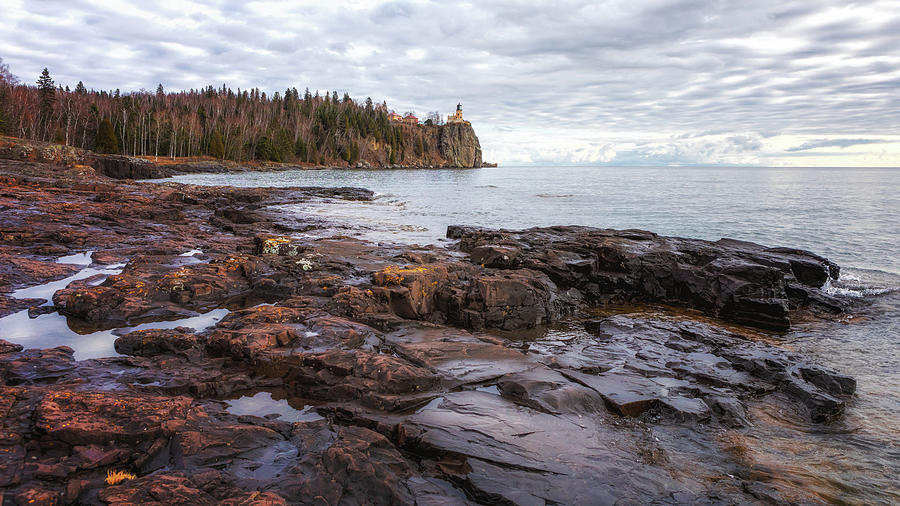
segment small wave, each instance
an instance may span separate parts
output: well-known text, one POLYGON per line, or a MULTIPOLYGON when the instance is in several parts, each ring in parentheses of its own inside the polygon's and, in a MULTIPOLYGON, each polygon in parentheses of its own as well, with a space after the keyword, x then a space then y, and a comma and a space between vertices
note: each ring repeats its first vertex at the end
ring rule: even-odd
POLYGON ((483 185, 475 186, 475 188, 498 188, 498 186, 490 184, 486 185, 483 185))
POLYGON ((899 290, 898 288, 881 288, 855 289, 832 286, 826 285, 822 287, 822 291, 829 295, 839 297, 862 298, 868 296, 874 296, 887 294, 895 292, 899 290))
POLYGON ((542 193, 540 194, 536 194, 536 197, 543 198, 567 198, 572 197, 575 195, 573 194, 558 194, 546 193, 542 193))
POLYGON ((878 296, 900 291, 900 286, 878 286, 866 281, 855 275, 842 273, 837 281, 828 279, 821 289, 827 295, 838 297, 861 298, 868 296, 878 296))
POLYGON ((401 225, 397 228, 402 231, 413 232, 424 232, 428 231, 428 228, 420 226, 412 225, 401 225))

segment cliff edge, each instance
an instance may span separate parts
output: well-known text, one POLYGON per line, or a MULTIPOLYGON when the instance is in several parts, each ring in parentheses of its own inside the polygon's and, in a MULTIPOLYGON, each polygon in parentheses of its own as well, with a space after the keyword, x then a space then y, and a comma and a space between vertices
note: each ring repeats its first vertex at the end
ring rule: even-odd
POLYGON ((440 156, 448 161, 451 166, 466 168, 482 168, 482 152, 479 140, 470 123, 465 123, 452 123, 440 127, 438 145, 440 156))

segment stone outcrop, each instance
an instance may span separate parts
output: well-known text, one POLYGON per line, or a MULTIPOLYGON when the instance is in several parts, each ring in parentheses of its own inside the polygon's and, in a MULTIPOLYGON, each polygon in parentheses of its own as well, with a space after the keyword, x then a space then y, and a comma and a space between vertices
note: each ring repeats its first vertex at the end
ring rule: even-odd
POLYGON ((661 302, 700 310, 710 315, 750 326, 774 330, 789 329, 791 310, 813 306, 814 310, 839 313, 844 307, 841 301, 825 295, 818 290, 829 278, 836 279, 839 273, 838 265, 812 253, 796 249, 770 248, 747 242, 724 239, 715 242, 667 237, 640 230, 607 230, 582 227, 555 227, 513 231, 500 231, 461 227, 449 227, 448 237, 459 240, 460 250, 469 253, 472 262, 507 272, 518 272, 527 269, 546 274, 560 293, 570 293, 590 303, 661 302))
POLYGON ((151 162, 143 159, 119 155, 95 155, 93 160, 92 165, 98 173, 114 179, 151 179, 167 177, 171 175, 170 171, 151 162))
POLYGON ((467 123, 452 123, 440 127, 438 142, 438 149, 440 156, 447 160, 450 166, 464 168, 482 168, 482 153, 480 143, 471 125, 467 123))

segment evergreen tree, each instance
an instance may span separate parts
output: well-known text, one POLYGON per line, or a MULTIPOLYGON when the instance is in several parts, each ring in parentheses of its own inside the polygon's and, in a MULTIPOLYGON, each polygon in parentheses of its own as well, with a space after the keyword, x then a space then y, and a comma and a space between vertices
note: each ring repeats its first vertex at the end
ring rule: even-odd
POLYGON ((56 90, 54 82, 51 78, 48 70, 45 66, 40 77, 37 81, 39 91, 40 103, 40 122, 43 127, 42 132, 46 130, 52 113, 52 109, 56 99, 56 90))
POLYGON ((95 151, 99 153, 116 154, 119 150, 119 139, 112 124, 109 120, 104 118, 99 124, 97 134, 95 146, 95 151))
POLYGON ((41 92, 42 99, 49 95, 51 101, 55 99, 55 83, 51 78, 49 73, 48 68, 45 67, 42 72, 41 75, 37 81, 38 87, 41 92))
POLYGON ((294 153, 298 160, 303 161, 308 161, 307 154, 307 145, 302 137, 298 137, 295 144, 295 148, 294 153))
POLYGON ((157 87, 156 94, 157 98, 163 98, 165 94, 163 86, 160 82, 157 87))
POLYGON ((350 147, 350 158, 349 163, 354 166, 359 160, 360 151, 358 143, 353 142, 350 147))
POLYGON ((267 136, 263 136, 258 141, 255 154, 257 159, 269 161, 274 161, 278 162, 282 161, 279 153, 274 143, 271 138, 267 136))
POLYGON ((76 84, 75 92, 79 94, 83 95, 87 93, 86 87, 84 85, 82 81, 79 81, 77 85, 76 84))
POLYGON ((214 157, 220 159, 224 158, 225 154, 225 150, 224 143, 223 139, 218 129, 214 129, 210 139, 209 146, 209 154, 214 157))

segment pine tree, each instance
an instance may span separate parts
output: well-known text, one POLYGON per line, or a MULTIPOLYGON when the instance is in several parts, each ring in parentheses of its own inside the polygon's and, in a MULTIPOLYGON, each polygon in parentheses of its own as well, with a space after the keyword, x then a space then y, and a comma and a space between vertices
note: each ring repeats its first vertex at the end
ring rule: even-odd
POLYGON ((95 151, 99 153, 106 153, 111 154, 118 153, 119 149, 119 140, 112 124, 109 120, 104 118, 100 123, 98 128, 95 146, 95 151))
POLYGON ((75 92, 79 94, 83 95, 87 93, 86 87, 84 85, 82 81, 79 81, 77 85, 76 84, 75 92))
POLYGON ((214 129, 210 139, 209 146, 209 154, 214 157, 220 159, 224 158, 225 154, 225 150, 224 143, 223 139, 218 129, 214 129))
POLYGON ((301 161, 308 161, 307 154, 307 147, 305 142, 302 137, 298 137, 295 144, 295 156, 301 161))
POLYGON ((42 132, 46 131, 52 112, 53 105, 56 99, 56 90, 54 82, 51 78, 48 70, 45 66, 40 77, 37 81, 40 99, 40 122, 43 127, 42 132))

